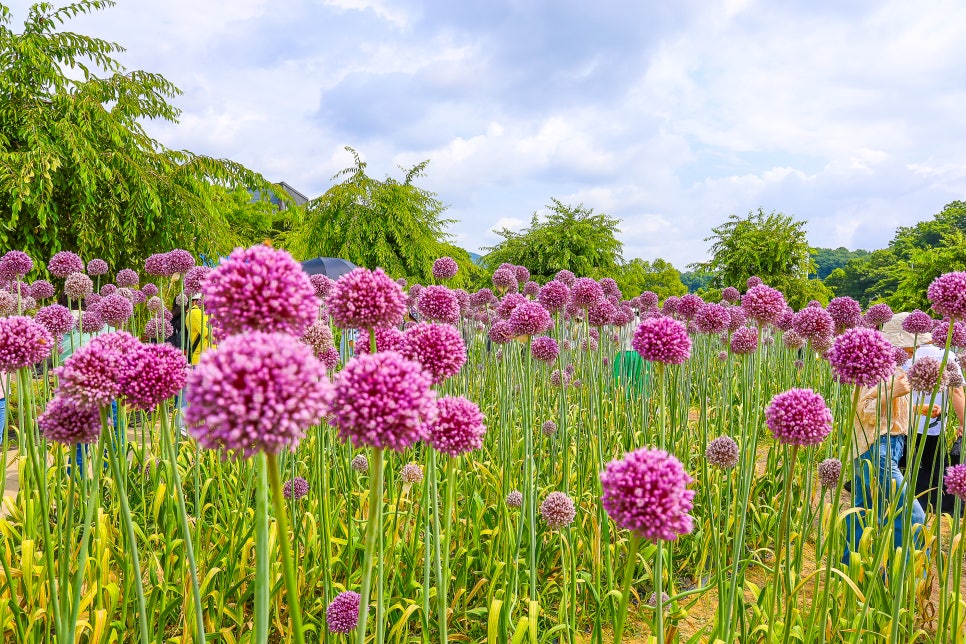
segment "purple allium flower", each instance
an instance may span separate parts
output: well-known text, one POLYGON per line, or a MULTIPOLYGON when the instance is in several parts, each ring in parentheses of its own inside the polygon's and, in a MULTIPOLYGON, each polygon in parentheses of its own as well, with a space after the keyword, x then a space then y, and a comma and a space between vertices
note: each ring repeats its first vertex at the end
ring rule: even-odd
POLYGON ((746 320, 746 316, 743 308, 736 306, 729 306, 727 308, 729 316, 729 330, 735 331, 744 326, 746 320))
POLYGON ((698 296, 690 293, 681 297, 677 309, 677 313, 682 319, 689 320, 693 319, 694 317, 704 304, 704 301, 698 296))
POLYGON ((42 435, 48 440, 64 444, 89 444, 95 442, 100 433, 101 427, 100 416, 97 408, 83 406, 73 400, 56 394, 49 402, 43 414, 38 417, 37 423, 42 435))
POLYGON ((350 467, 355 471, 360 473, 364 473, 368 472, 369 464, 366 456, 362 454, 358 454, 350 461, 350 467))
POLYGON ((152 296, 147 300, 146 307, 151 314, 158 315, 164 309, 164 305, 160 297, 156 296, 152 296))
POLYGON ((165 254, 165 265, 168 275, 179 274, 184 275, 195 266, 195 258, 188 251, 181 249, 174 249, 165 254))
POLYGON ((122 393, 128 405, 136 409, 151 410, 163 401, 173 396, 185 387, 187 372, 187 363, 185 355, 180 349, 168 344, 141 345, 138 350, 130 352, 121 364, 119 372, 119 381, 122 393))
POLYGON ((741 306, 748 317, 755 320, 760 324, 776 322, 787 306, 784 296, 781 291, 762 284, 750 288, 741 299, 741 306))
POLYGON ((0 317, 11 315, 17 313, 17 297, 5 290, 0 289, 0 317))
POLYGON ((831 316, 825 309, 818 307, 807 307, 797 313, 793 321, 793 328, 799 335, 808 340, 821 336, 832 336, 835 329, 835 325, 831 316))
POLYGON ((93 276, 98 276, 106 274, 109 269, 108 265, 105 260, 97 258, 90 260, 87 264, 87 274, 93 276))
POLYGON ((783 342, 786 347, 792 350, 796 350, 803 347, 807 342, 805 338, 800 335, 793 329, 785 332, 782 337, 783 342))
POLYGON ((511 341, 514 337, 513 330, 508 321, 498 321, 491 326, 488 336, 491 341, 496 344, 505 344, 511 341))
POLYGON ((665 299, 662 307, 662 311, 665 315, 674 316, 678 311, 679 305, 680 307, 681 298, 674 296, 670 296, 665 299))
POLYGON ((496 310, 497 314, 503 319, 509 319, 510 316, 515 308, 521 304, 527 302, 528 300, 523 294, 515 293, 508 293, 500 300, 496 310))
POLYGON ((101 286, 99 294, 102 298, 118 293, 119 290, 117 286, 110 283, 108 283, 101 286))
POLYGON ((691 342, 685 326, 679 322, 667 316, 644 319, 639 325, 632 340, 632 346, 645 360, 670 364, 682 364, 690 357, 691 347, 691 342))
POLYGON ((342 440, 350 440, 356 448, 364 445, 401 451, 427 436, 429 423, 433 421, 437 412, 435 392, 430 389, 431 378, 420 365, 405 358, 399 353, 390 351, 358 356, 349 361, 337 377, 329 397, 331 424, 335 426, 342 440))
POLYGON ((184 273, 183 284, 185 292, 192 294, 201 293, 204 282, 207 277, 210 273, 212 269, 206 266, 195 266, 190 268, 184 273))
POLYGON ((571 301, 580 308, 588 308, 604 297, 603 290, 598 282, 591 278, 581 277, 576 280, 570 290, 571 301))
POLYGON ((309 277, 315 290, 315 294, 320 300, 324 301, 331 289, 334 281, 327 276, 322 274, 316 274, 309 277))
POLYGON ((541 288, 537 282, 532 281, 527 281, 524 285, 523 290, 523 294, 530 298, 538 298, 541 288))
POLYGON ((757 328, 747 327, 743 326, 733 332, 731 337, 730 344, 731 352, 738 355, 742 355, 754 353, 757 349, 759 340, 757 328))
POLYGON ((551 385, 556 388, 569 385, 572 377, 571 374, 566 371, 554 370, 550 375, 549 381, 551 385))
POLYGON ((598 351, 599 345, 597 338, 593 337, 589 337, 584 339, 581 343, 581 350, 589 352, 593 353, 598 351))
POLYGON ((565 284, 568 288, 573 286, 576 280, 576 276, 570 271, 566 269, 562 269, 556 273, 554 279, 565 284))
POLYGON ((455 457, 481 448, 486 431, 483 415, 476 404, 461 396, 441 397, 437 402, 437 417, 429 426, 428 443, 437 451, 455 457))
POLYGON ((722 299, 726 302, 733 304, 738 303, 741 298, 740 293, 737 288, 729 286, 725 288, 722 292, 722 299))
POLYGON ((469 293, 463 289, 452 289, 453 294, 455 295, 459 305, 460 314, 467 314, 470 310, 469 293))
POLYGON ((841 461, 836 458, 827 458, 820 462, 817 467, 818 476, 821 486, 826 489, 834 488, 837 484, 841 475, 842 467, 841 461))
POLYGON ((62 251, 55 254, 49 261, 47 266, 48 270, 53 276, 61 278, 66 278, 72 273, 83 273, 85 267, 84 263, 78 255, 69 251, 62 251))
POLYGON ((947 468, 944 479, 947 493, 954 495, 962 499, 966 500, 966 464, 959 464, 947 468))
POLYGON ((149 256, 145 261, 145 272, 150 275, 169 277, 174 273, 168 270, 166 254, 159 253, 149 256))
MULTIPOLYGON (((655 608, 657 604, 657 596, 655 592, 652 592, 645 603, 646 606, 650 607, 655 608)), ((661 593, 662 601, 662 605, 664 612, 667 612, 669 603, 671 598, 667 593, 663 592, 661 593)))
POLYGON ((117 328, 121 327, 133 314, 133 304, 126 298, 120 294, 113 294, 102 299, 98 306, 98 312, 105 323, 117 328))
POLYGON ((287 480, 283 486, 283 494, 284 498, 297 500, 302 498, 308 494, 309 490, 309 483, 302 477, 296 477, 288 481, 287 480))
POLYGON ((648 310, 656 308, 658 304, 658 298, 657 294, 651 291, 644 291, 639 297, 639 302, 641 310, 648 310))
POLYGON ((17 250, 10 250, 0 260, 0 281, 14 279, 18 277, 22 277, 29 273, 33 268, 33 260, 25 252, 17 250))
MULTIPOLYGON (((301 267, 287 252, 262 245, 246 249, 237 248, 216 268, 210 272, 202 287, 207 310, 217 337, 222 338, 229 335, 258 330, 268 333, 281 332, 300 337, 308 326, 316 320, 320 304, 309 279, 301 267)), ((351 309, 352 303, 340 297, 340 312, 344 313, 346 305, 351 309)), ((392 285, 401 296, 398 286, 389 280, 392 285)), ((368 323, 354 326, 369 327, 368 323)))
POLYGON ((525 284, 530 278, 530 270, 523 266, 515 266, 514 268, 515 276, 517 280, 518 284, 525 284))
POLYGON ((144 332, 145 336, 151 338, 161 340, 165 340, 173 335, 174 330, 172 323, 162 317, 155 317, 148 320, 145 325, 144 332))
POLYGON ((57 337, 65 335, 73 328, 75 321, 69 309, 59 304, 54 304, 42 308, 37 313, 35 317, 35 321, 46 329, 52 336, 57 337))
POLYGON ((918 309, 913 311, 903 320, 902 325, 903 330, 910 334, 917 335, 925 334, 930 332, 934 323, 933 319, 926 313, 918 309))
POLYGON ((940 369, 940 361, 932 357, 927 356, 917 359, 908 371, 908 378, 911 389, 918 392, 929 392, 938 387, 941 388, 945 386, 940 369))
POLYGON ((30 285, 29 294, 37 300, 44 300, 49 299, 55 296, 56 292, 52 284, 45 280, 37 280, 30 285))
POLYGON ((525 301, 514 308, 508 320, 514 336, 537 335, 546 332, 552 325, 552 319, 549 312, 537 302, 525 301))
POLYGON ((416 463, 409 463, 402 468, 399 475, 405 484, 415 484, 423 481, 424 475, 422 466, 416 463))
POLYGON ((84 301, 87 311, 95 311, 100 302, 102 301, 103 297, 96 293, 92 293, 85 298, 84 301))
POLYGON ((338 349, 333 347, 322 352, 319 358, 327 370, 331 371, 337 368, 341 360, 341 356, 338 349))
POLYGON ((689 476, 678 459, 663 450, 642 448, 628 453, 620 460, 610 461, 600 476, 603 490, 602 501, 604 508, 617 525, 644 539, 670 541, 693 530, 693 518, 688 514, 692 509, 693 491, 686 488, 694 479, 689 476))
POLYGON ((437 259, 433 262, 432 272, 433 276, 436 280, 443 281, 453 278, 458 273, 458 264, 453 258, 444 256, 437 259))
POLYGON ((780 442, 787 445, 811 446, 821 443, 832 430, 832 415, 823 397, 810 389, 794 388, 774 396, 765 412, 766 423, 775 438, 780 442))
POLYGON ((933 280, 927 291, 927 296, 932 305, 933 310, 940 315, 961 320, 966 319, 966 272, 950 272, 942 275, 933 280))
POLYGON ((840 333, 845 330, 859 326, 861 319, 861 306, 857 301, 850 297, 845 296, 833 298, 828 305, 827 310, 833 320, 837 331, 840 333))
POLYGON ((336 325, 342 328, 358 328, 362 329, 399 326, 402 322, 406 309, 406 298, 400 286, 380 269, 373 271, 360 267, 340 277, 332 287, 326 299, 326 304, 336 325))
MULTIPOLYGON (((316 321, 307 328, 301 339, 302 342, 311 347, 315 356, 318 357, 325 351, 334 347, 333 334, 328 324, 322 321, 316 321)), ((365 339, 363 335, 362 345, 365 345, 365 339)))
POLYGON ((144 346, 132 335, 122 330, 95 337, 86 345, 79 348, 65 361, 64 365, 54 370, 54 374, 59 380, 58 394, 66 396, 76 401, 82 406, 95 408, 107 406, 122 396, 121 373, 126 364, 144 346))
POLYGON ((111 296, 116 294, 121 296, 128 300, 129 302, 133 303, 135 299, 135 291, 130 288, 122 287, 117 289, 116 293, 112 293, 111 296))
POLYGON ((718 360, 722 362, 726 362, 728 358, 728 354, 729 355, 727 351, 720 351, 717 356, 718 360))
POLYGON ((115 280, 118 287, 136 287, 139 283, 139 276, 134 270, 127 268, 118 271, 115 280))
POLYGON ((792 307, 786 306, 786 308, 774 323, 774 327, 784 332, 792 329, 795 313, 792 307))
POLYGON ((557 431, 557 427, 556 423, 552 420, 548 420, 543 423, 542 427, 542 431, 545 436, 553 436, 557 431))
POLYGON ((417 307, 421 316, 429 321, 441 322, 454 325, 459 323, 460 313, 459 302, 454 292, 444 286, 429 286, 420 293, 417 303, 417 307))
MULTIPOLYGON (((376 351, 401 351, 404 344, 404 333, 395 327, 381 327, 374 330, 376 342, 376 351)), ((367 330, 360 330, 358 338, 355 345, 355 353, 358 355, 366 353, 371 353, 371 339, 367 330)))
POLYGON ((0 372, 10 372, 25 368, 41 362, 49 356, 55 345, 55 339, 46 328, 30 317, 22 316, 0 317, 0 372))
POLYGON ((470 295, 470 304, 475 307, 482 308, 489 305, 490 303, 495 297, 491 289, 487 288, 482 288, 470 295))
POLYGON ((909 360, 909 356, 904 348, 900 347, 894 347, 894 358, 896 367, 901 367, 909 360))
POLYGON ((518 283, 516 278, 515 271, 509 268, 498 268, 493 274, 491 280, 495 288, 502 291, 517 291, 518 287, 518 283))
POLYGON ((824 356, 832 347, 835 341, 835 337, 831 335, 826 336, 820 336, 813 338, 809 341, 812 349, 820 354, 824 356))
POLYGON ((533 339, 530 347, 533 358, 537 360, 548 364, 554 362, 557 358, 559 354, 559 347, 556 341, 552 338, 548 336, 540 336, 533 339))
MULTIPOLYGON (((940 347, 945 347, 946 340, 949 334, 950 325, 948 320, 942 320, 935 323, 931 332, 934 344, 940 347)), ((960 348, 966 346, 966 326, 963 322, 955 321, 952 326, 952 336, 950 340, 950 346, 960 348)))
POLYGON ((523 501, 523 497, 522 493, 518 490, 514 490, 507 494, 505 499, 505 503, 507 507, 514 508, 518 508, 522 507, 523 501))
POLYGON ((80 329, 83 333, 90 334, 100 332, 104 327, 104 322, 97 310, 90 309, 81 313, 80 324, 80 329))
POLYGON ((326 622, 329 632, 336 633, 348 633, 355 629, 358 623, 360 615, 360 606, 361 598, 359 594, 351 591, 346 591, 339 594, 328 606, 326 612, 326 622))
POLYGON ((248 332, 226 338, 216 350, 205 352, 190 374, 185 418, 195 439, 205 448, 235 450, 247 457, 257 452, 276 453, 284 449, 294 449, 308 427, 316 423, 327 410, 326 401, 330 388, 324 366, 316 359, 309 348, 294 337, 283 333, 248 332))
POLYGON ((594 327, 601 327, 610 324, 617 311, 616 307, 607 299, 601 299, 594 303, 587 309, 588 323, 594 327))
POLYGON ((407 359, 413 361, 420 366, 436 385, 459 373, 467 359, 467 352, 462 336, 455 327, 445 324, 418 323, 404 332, 399 353, 407 359))
POLYGON ((946 363, 945 372, 945 379, 947 387, 954 389, 964 386, 964 378, 960 368, 959 369, 954 361, 951 361, 946 363))
POLYGON ((620 298, 622 294, 617 283, 613 278, 605 277, 600 280, 600 285, 605 296, 613 296, 620 298))
POLYGON ((763 284, 763 280, 757 276, 752 276, 746 279, 746 285, 749 290, 750 289, 754 288, 763 284))
POLYGON ((69 275, 65 281, 64 292, 68 299, 72 301, 81 300, 93 292, 93 284, 90 278, 83 273, 75 272, 69 275))
POLYGON ((545 523, 553 530, 557 530, 569 526, 573 521, 576 515, 576 508, 573 499, 563 492, 555 491, 547 495, 540 507, 540 513, 545 523))
POLYGON ((886 323, 890 321, 894 314, 891 308, 888 304, 880 303, 872 306, 867 310, 866 315, 867 320, 872 326, 880 328, 886 323))
POLYGON ((708 462, 712 466, 722 470, 734 468, 737 464, 739 459, 739 449, 737 444, 730 436, 721 436, 708 443, 705 455, 708 462))
POLYGON ((28 311, 36 309, 38 305, 36 300, 32 296, 27 295, 27 296, 22 297, 21 304, 23 310, 28 311))
POLYGON ((714 334, 719 334, 727 330, 729 326, 730 320, 728 309, 723 305, 712 303, 705 303, 699 310, 695 317, 695 323, 698 329, 701 333, 714 334))
POLYGON ((833 372, 840 382, 864 386, 873 386, 889 377, 895 369, 893 345, 877 330, 865 328, 852 328, 837 337, 827 356, 832 368, 833 372))

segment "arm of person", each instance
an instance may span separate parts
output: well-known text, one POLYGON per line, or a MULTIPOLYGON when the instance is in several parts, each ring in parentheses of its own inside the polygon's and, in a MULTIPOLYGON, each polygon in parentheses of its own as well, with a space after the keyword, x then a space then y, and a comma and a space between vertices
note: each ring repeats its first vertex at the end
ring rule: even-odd
POLYGON ((962 436, 964 427, 964 411, 966 411, 966 396, 963 387, 959 387, 952 389, 951 402, 958 420, 957 436, 962 436))

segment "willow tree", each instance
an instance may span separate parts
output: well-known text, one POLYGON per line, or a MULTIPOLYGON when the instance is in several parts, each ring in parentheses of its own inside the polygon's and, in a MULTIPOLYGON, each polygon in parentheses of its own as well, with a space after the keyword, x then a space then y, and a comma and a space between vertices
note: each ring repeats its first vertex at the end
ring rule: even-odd
POLYGON ((12 30, 10 9, 0 4, 0 249, 19 248, 42 262, 59 250, 72 250, 86 257, 102 257, 115 267, 137 264, 149 254, 177 246, 205 254, 223 253, 236 241, 224 217, 224 186, 268 187, 264 179, 236 163, 166 148, 147 134, 142 124, 150 120, 177 121, 180 111, 168 101, 181 93, 173 84, 158 74, 124 68, 115 56, 124 51, 119 44, 58 29, 71 18, 114 5, 110 0, 83 0, 57 9, 46 2, 32 6, 19 34, 12 30))
POLYGON ((306 259, 319 256, 342 258, 369 268, 381 267, 391 275, 418 281, 432 280, 431 268, 435 259, 444 255, 452 256, 461 267, 453 285, 467 285, 476 282, 480 269, 473 264, 468 253, 452 244, 452 236, 445 230, 454 220, 442 218, 445 207, 436 194, 414 185, 414 180, 424 175, 428 160, 407 169, 399 168, 405 173, 401 181, 388 176, 381 181, 366 174, 367 164, 354 149, 347 147, 354 160, 354 164, 336 174, 332 180, 343 180, 306 205, 302 222, 287 239, 287 246, 297 258, 306 259))

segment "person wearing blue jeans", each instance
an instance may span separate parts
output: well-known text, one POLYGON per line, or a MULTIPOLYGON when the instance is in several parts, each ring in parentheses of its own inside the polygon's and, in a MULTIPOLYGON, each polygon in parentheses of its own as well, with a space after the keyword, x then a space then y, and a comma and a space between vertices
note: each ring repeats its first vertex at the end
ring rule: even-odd
MULTIPOLYGON (((875 502, 874 512, 882 526, 887 517, 893 517, 893 547, 903 547, 904 538, 904 509, 910 489, 897 465, 904 451, 909 420, 909 384, 903 369, 897 369, 890 380, 875 387, 866 387, 861 390, 854 421, 853 466, 852 494, 854 507, 870 510, 875 502)), ((842 562, 848 565, 850 553, 858 548, 867 520, 867 512, 849 513, 846 518, 846 547, 842 562)), ((923 543, 922 533, 926 515, 918 501, 912 500, 912 514, 913 544, 920 548, 923 543)))

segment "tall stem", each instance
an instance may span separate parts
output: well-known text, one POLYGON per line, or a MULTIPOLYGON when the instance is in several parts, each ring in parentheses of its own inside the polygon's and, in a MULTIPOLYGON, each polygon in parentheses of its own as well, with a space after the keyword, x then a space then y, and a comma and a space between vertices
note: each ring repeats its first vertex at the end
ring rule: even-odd
POLYGON ((259 454, 256 458, 256 466, 258 481, 256 488, 256 521, 255 610, 254 618, 255 626, 255 644, 267 644, 270 621, 270 589, 271 585, 269 559, 269 532, 268 527, 269 495, 268 491, 269 487, 265 454, 259 454))
POLYGON ((297 581, 292 556, 289 545, 289 531, 286 508, 283 493, 278 462, 275 453, 266 453, 265 456, 278 528, 278 539, 282 560, 283 569, 289 602, 288 607, 292 623, 294 639, 297 644, 304 644, 304 638, 297 581))
MULTIPOLYGON (((360 607, 360 622, 357 627, 356 636, 356 644, 365 644, 371 591, 372 571, 375 563, 373 559, 377 538, 377 524, 380 516, 376 506, 382 503, 383 493, 383 449, 374 447, 371 468, 370 491, 367 527, 366 532, 360 607)), ((376 619, 382 618, 377 614, 376 619)))
POLYGON ((631 586, 633 582, 633 576, 636 565, 637 552, 639 547, 640 540, 637 536, 632 534, 630 542, 628 556, 625 568, 621 598, 614 626, 614 640, 615 644, 619 644, 622 640, 631 586))

